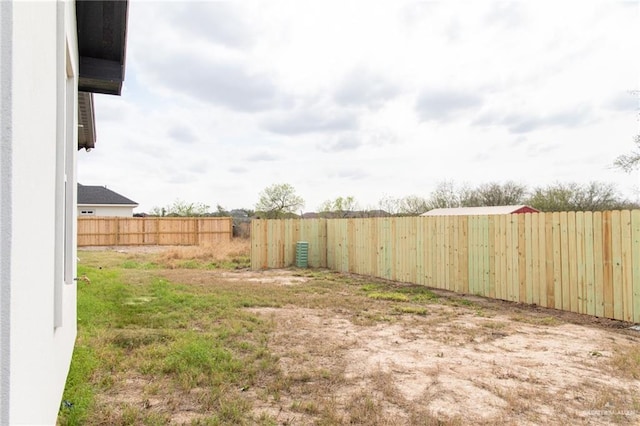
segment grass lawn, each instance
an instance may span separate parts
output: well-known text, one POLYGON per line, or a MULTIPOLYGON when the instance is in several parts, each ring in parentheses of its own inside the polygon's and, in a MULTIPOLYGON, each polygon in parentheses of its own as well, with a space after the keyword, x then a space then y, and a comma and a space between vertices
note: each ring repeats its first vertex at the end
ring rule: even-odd
POLYGON ((78 283, 78 336, 58 421, 60 425, 260 424, 265 425, 296 424, 338 425, 343 424, 493 424, 630 423, 640 420, 640 342, 637 336, 624 330, 625 325, 504 303, 433 292, 424 287, 316 270, 248 272, 248 243, 237 242, 219 249, 177 248, 157 252, 104 250, 79 252, 79 273, 91 281, 78 283))
POLYGON ((241 389, 254 385, 261 375, 275 368, 276 362, 265 347, 270 326, 255 316, 243 311, 243 307, 277 303, 261 295, 230 288, 218 288, 213 292, 209 286, 188 286, 163 279, 163 271, 187 269, 214 270, 219 268, 234 269, 248 266, 246 250, 216 259, 209 255, 194 256, 193 251, 174 249, 173 253, 131 255, 112 251, 80 252, 79 275, 89 277, 90 284, 80 284, 78 294, 78 335, 58 424, 167 424, 171 419, 171 408, 165 413, 125 404, 110 404, 107 394, 120 380, 148 381, 142 389, 150 405, 156 396, 170 393, 176 397, 162 402, 171 405, 192 404, 207 415, 195 424, 221 424, 242 422, 248 418, 249 404, 236 396, 241 389))

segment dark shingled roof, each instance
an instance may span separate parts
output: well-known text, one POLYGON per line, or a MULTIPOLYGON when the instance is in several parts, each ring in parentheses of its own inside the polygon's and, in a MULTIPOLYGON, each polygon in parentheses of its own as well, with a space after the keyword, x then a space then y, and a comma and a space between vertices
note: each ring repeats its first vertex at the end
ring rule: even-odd
POLYGON ((136 202, 102 186, 85 186, 78 183, 78 195, 77 204, 104 205, 131 205, 138 206, 136 202))

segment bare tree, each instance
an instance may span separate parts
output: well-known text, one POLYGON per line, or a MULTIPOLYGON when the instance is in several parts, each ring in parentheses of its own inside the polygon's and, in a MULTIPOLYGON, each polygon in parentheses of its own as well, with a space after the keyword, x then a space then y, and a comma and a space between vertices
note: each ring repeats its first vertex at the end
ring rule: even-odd
POLYGON ((443 181, 438 183, 435 189, 431 193, 427 201, 429 210, 439 208, 451 208, 460 207, 461 205, 459 194, 454 182, 452 181, 443 181))
POLYGON ((617 157, 614 163, 614 166, 626 172, 630 172, 634 170, 640 166, 640 135, 635 135, 634 142, 636 146, 636 150, 633 151, 629 154, 624 154, 617 157))
POLYGON ((592 182, 586 185, 582 185, 575 183, 558 183, 535 189, 527 202, 531 206, 542 211, 596 211, 631 208, 637 208, 637 205, 621 197, 616 190, 614 185, 600 182, 592 182))
POLYGON ((493 182, 480 185, 475 191, 479 205, 477 206, 493 206, 516 205, 523 204, 527 194, 527 190, 526 186, 512 181, 509 181, 503 184, 493 182))
POLYGON ((390 215, 397 215, 400 211, 400 199, 385 195, 378 203, 378 208, 384 211, 390 215))
POLYGON ((422 214, 429 210, 429 208, 427 200, 421 197, 414 195, 409 195, 411 196, 406 196, 401 199, 400 198, 399 213, 404 215, 415 216, 422 214))
POLYGON ((164 207, 153 207, 151 210, 151 214, 157 216, 191 217, 208 215, 210 206, 199 202, 188 202, 178 199, 176 199, 173 203, 164 207))
POLYGON ((354 196, 342 197, 340 196, 335 199, 325 201, 319 208, 320 213, 333 213, 333 216, 342 217, 347 217, 353 212, 359 209, 358 204, 354 196))

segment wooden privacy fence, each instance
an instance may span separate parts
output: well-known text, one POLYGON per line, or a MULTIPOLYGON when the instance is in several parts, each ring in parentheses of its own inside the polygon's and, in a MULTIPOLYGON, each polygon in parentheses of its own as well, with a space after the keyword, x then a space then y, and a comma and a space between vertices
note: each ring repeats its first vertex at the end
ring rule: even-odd
POLYGON ((309 265, 406 282, 459 292, 627 321, 640 322, 640 210, 628 211, 538 213, 513 215, 336 219, 253 220, 252 225, 252 265, 253 269, 286 267, 294 264, 296 241, 309 241, 309 265))
POLYGON ((147 217, 143 218, 125 217, 84 217, 78 219, 78 229, 77 234, 78 246, 107 246, 130 245, 211 245, 230 240, 232 235, 232 218, 169 218, 147 217))

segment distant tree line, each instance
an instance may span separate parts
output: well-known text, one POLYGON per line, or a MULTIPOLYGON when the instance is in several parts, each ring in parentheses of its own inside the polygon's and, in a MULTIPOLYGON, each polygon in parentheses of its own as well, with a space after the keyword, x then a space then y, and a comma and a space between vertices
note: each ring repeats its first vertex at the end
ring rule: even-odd
MULTIPOLYGON (((473 186, 466 184, 458 185, 452 181, 443 181, 426 197, 411 195, 399 198, 388 196, 382 197, 376 206, 369 206, 363 209, 353 195, 341 196, 323 202, 318 208, 316 212, 304 217, 325 217, 332 218, 355 217, 371 217, 391 215, 403 216, 418 215, 437 208, 472 207, 510 205, 528 205, 543 212, 566 211, 596 211, 640 208, 639 204, 623 197, 611 183, 593 182, 587 184, 567 183, 556 183, 531 189, 525 185, 511 181, 503 183, 494 182, 484 183, 473 186)), ((180 217, 232 217, 240 221, 252 218, 289 218, 300 217, 305 203, 291 184, 281 183, 266 187, 260 194, 254 209, 238 209, 228 210, 218 204, 213 212, 208 205, 197 202, 186 202, 178 199, 165 207, 154 207, 149 214, 153 216, 180 217)))
POLYGON ((618 156, 614 162, 614 166, 628 173, 640 167, 640 135, 636 135, 634 138, 634 142, 636 149, 629 153, 618 156))
POLYGON ((222 206, 218 204, 215 211, 210 211, 210 206, 199 202, 188 202, 178 199, 172 203, 162 207, 153 207, 148 214, 149 216, 166 217, 252 217, 255 211, 251 209, 236 209, 228 211, 222 206))
POLYGON ((638 204, 621 196, 613 184, 597 182, 592 182, 588 184, 566 183, 556 183, 545 186, 537 187, 531 190, 525 185, 510 181, 503 183, 492 182, 480 184, 474 188, 468 185, 457 185, 449 180, 438 184, 428 197, 424 198, 414 195, 401 198, 383 198, 380 202, 380 207, 393 215, 417 215, 438 208, 473 207, 509 205, 528 205, 543 212, 566 211, 595 211, 640 208, 638 204))

